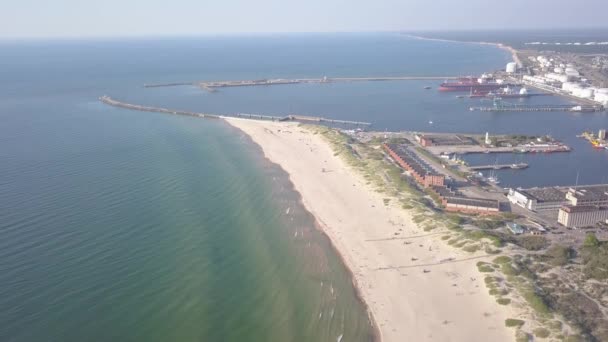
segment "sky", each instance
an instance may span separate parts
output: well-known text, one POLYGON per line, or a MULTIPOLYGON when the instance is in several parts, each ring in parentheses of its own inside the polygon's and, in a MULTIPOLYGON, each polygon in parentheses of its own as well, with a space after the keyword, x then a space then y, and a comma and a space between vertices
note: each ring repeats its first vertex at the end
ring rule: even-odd
POLYGON ((608 0, 506 0, 502 1, 482 0, 245 0, 56 0, 0 0, 0 38, 120 37, 139 36, 213 35, 226 34, 289 32, 345 32, 490 29, 527 28, 583 28, 606 27, 605 15, 608 11, 608 0))

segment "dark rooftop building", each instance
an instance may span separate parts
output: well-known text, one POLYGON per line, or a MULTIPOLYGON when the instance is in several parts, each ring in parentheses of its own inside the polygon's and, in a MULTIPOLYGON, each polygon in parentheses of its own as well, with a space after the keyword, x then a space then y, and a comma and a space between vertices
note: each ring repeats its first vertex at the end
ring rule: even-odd
POLYGON ((443 186, 445 180, 444 176, 434 171, 432 167, 405 146, 396 144, 385 144, 384 147, 394 160, 403 168, 411 172, 413 176, 418 182, 426 187, 433 185, 443 186))

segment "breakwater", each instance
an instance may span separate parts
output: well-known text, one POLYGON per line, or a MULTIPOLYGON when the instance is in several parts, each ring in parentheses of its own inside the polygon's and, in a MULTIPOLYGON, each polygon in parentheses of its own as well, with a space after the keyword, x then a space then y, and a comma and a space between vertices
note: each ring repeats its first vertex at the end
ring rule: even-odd
POLYGON ((449 80, 459 78, 454 76, 389 76, 387 77, 343 77, 329 78, 325 77, 321 78, 278 79, 241 80, 221 81, 204 81, 182 82, 163 83, 153 84, 143 84, 147 88, 183 86, 197 86, 204 90, 212 92, 218 88, 229 87, 262 86, 313 83, 351 82, 401 81, 422 80, 449 80))
POLYGON ((99 97, 99 101, 112 106, 132 110, 148 112, 155 112, 176 115, 180 115, 203 118, 211 118, 218 119, 226 117, 237 117, 251 119, 277 121, 290 121, 305 122, 322 123, 339 124, 359 126, 370 126, 372 123, 366 122, 330 119, 312 116, 296 115, 276 116, 256 114, 238 113, 230 115, 224 115, 180 110, 132 104, 116 100, 106 95, 99 97))
POLYGON ((99 100, 104 103, 112 106, 126 109, 133 110, 149 112, 155 112, 176 115, 180 115, 196 117, 205 118, 221 118, 221 116, 216 114, 212 114, 195 112, 178 110, 164 108, 139 105, 127 103, 115 100, 108 96, 105 95, 99 98, 99 100))

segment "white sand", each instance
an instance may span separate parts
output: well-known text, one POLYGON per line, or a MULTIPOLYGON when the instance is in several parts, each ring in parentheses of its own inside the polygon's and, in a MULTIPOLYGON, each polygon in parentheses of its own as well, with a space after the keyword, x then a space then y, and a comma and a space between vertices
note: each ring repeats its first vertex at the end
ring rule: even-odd
POLYGON ((413 223, 409 212, 395 206, 385 206, 381 195, 366 185, 363 178, 334 153, 321 136, 310 133, 295 123, 280 123, 228 118, 228 122, 248 134, 263 150, 267 158, 280 165, 289 174, 307 209, 312 212, 343 257, 354 276, 363 298, 368 305, 380 331, 382 341, 512 341, 515 332, 505 327, 504 320, 511 316, 512 307, 498 305, 485 287, 483 274, 477 272, 476 261, 494 259, 481 253, 473 255, 451 247, 440 240, 441 234, 424 232, 413 223), (455 258, 452 262, 439 263, 446 258, 455 258), (399 239, 393 239, 397 231, 399 239))
POLYGON ((436 38, 430 38, 412 35, 407 34, 408 37, 417 39, 422 40, 436 41, 456 43, 489 45, 492 45, 507 51, 511 54, 513 62, 515 62, 519 68, 523 67, 523 64, 520 59, 518 55, 516 50, 512 47, 501 43, 485 42, 479 42, 465 41, 455 40, 436 38))

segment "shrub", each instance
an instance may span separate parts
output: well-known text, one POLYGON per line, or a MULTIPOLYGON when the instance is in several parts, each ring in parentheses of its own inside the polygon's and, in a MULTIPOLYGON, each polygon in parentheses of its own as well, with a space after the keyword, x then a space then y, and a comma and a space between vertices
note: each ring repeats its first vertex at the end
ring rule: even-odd
POLYGON ((548 259, 549 263, 555 266, 562 266, 568 264, 570 260, 574 255, 574 251, 569 247, 559 245, 555 245, 548 249, 545 255, 548 259))
POLYGON ((524 325, 525 323, 526 322, 522 320, 509 318, 505 320, 505 325, 508 327, 518 327, 518 328, 524 325))
POLYGON ((588 247, 595 247, 599 246, 600 242, 599 241, 594 233, 588 233, 584 241, 583 246, 588 247))
POLYGON ((522 236, 516 240, 516 243, 520 246, 528 250, 536 251, 545 248, 548 244, 548 240, 543 236, 522 236))
POLYGON ((586 278, 591 278, 599 280, 603 280, 608 279, 608 244, 604 243, 598 246, 591 246, 583 247, 581 253, 584 265, 583 272, 586 278))
POLYGON ((545 315, 546 315, 550 314, 550 310, 549 308, 541 296, 540 296, 535 292, 531 290, 526 292, 523 295, 524 298, 535 311, 540 314, 545 315))
POLYGON ((473 224, 481 229, 486 230, 497 229, 495 228, 501 227, 504 223, 503 221, 499 220, 495 220, 479 219, 481 220, 477 220, 473 221, 473 224))
POLYGON ((477 265, 479 272, 489 273, 490 272, 494 272, 494 268, 489 264, 481 261, 477 263, 477 265))
POLYGON ((535 329, 534 328, 533 332, 536 337, 542 338, 546 338, 550 336, 550 332, 549 330, 545 328, 540 327, 535 329))
POLYGON ((456 214, 448 214, 447 217, 450 222, 456 224, 456 225, 460 225, 464 223, 465 222, 464 218, 456 214))
POLYGON ((497 264, 502 264, 511 262, 512 259, 510 257, 506 256, 498 256, 500 257, 496 257, 493 262, 497 264))
POLYGON ((463 250, 470 253, 473 253, 481 249, 481 246, 478 244, 472 244, 474 245, 469 245, 464 247, 463 250))
POLYGON ((502 272, 507 276, 515 276, 519 275, 519 270, 513 267, 514 266, 510 263, 506 263, 502 264, 502 272))
POLYGON ((552 320, 549 324, 550 329, 561 330, 563 325, 561 321, 557 320, 553 321, 552 320))
POLYGON ((497 301, 498 304, 503 305, 507 305, 511 303, 511 299, 507 298, 498 298, 497 301))

